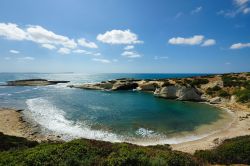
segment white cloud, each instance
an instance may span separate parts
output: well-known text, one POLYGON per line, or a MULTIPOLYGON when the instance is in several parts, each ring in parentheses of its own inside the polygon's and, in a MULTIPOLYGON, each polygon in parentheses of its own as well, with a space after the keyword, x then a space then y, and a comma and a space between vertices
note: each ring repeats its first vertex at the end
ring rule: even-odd
POLYGON ((218 12, 217 13, 217 14, 222 15, 224 15, 226 17, 230 17, 232 18, 241 13, 243 14, 247 14, 250 13, 250 9, 248 3, 249 5, 250 0, 233 0, 234 8, 233 10, 222 10, 218 12))
POLYGON ((205 36, 200 35, 196 35, 194 36, 189 38, 177 37, 169 39, 168 43, 170 44, 177 45, 181 44, 184 45, 198 45, 203 41, 204 37, 205 36))
POLYGON ((93 48, 98 48, 98 46, 93 42, 87 41, 86 39, 82 38, 80 39, 78 39, 78 44, 84 47, 93 48))
POLYGON ((227 65, 231 65, 231 63, 229 62, 224 63, 227 65))
POLYGON ((201 7, 203 6, 200 6, 191 11, 191 14, 195 14, 201 12, 203 8, 201 7))
POLYGON ((243 8, 243 13, 246 14, 250 13, 250 8, 245 8, 244 10, 243 8))
POLYGON ((15 54, 19 54, 20 52, 16 50, 11 50, 8 52, 15 54))
POLYGON ((177 45, 194 45, 207 46, 211 46, 216 44, 216 41, 213 39, 206 39, 205 41, 205 37, 202 35, 195 35, 192 37, 187 38, 179 37, 175 37, 168 40, 169 45, 170 44, 177 45))
POLYGON ((141 55, 133 51, 124 51, 121 55, 126 57, 129 58, 137 58, 141 57, 141 55))
POLYGON ((250 47, 250 43, 237 43, 232 45, 231 45, 230 49, 240 49, 248 47, 250 47))
POLYGON ((32 57, 26 56, 28 57, 24 57, 18 58, 18 60, 27 61, 31 61, 35 59, 36 58, 32 57))
POLYGON ((42 44, 41 46, 44 48, 46 48, 50 50, 56 49, 57 48, 53 45, 49 44, 42 44))
POLYGON ((68 37, 60 35, 55 34, 55 33, 44 28, 36 25, 37 26, 29 26, 26 31, 27 31, 28 35, 28 39, 37 43, 44 44, 48 44, 61 45, 64 47, 72 49, 77 47, 77 43, 73 40, 75 39, 69 39, 68 37))
POLYGON ((91 55, 97 56, 101 56, 101 53, 94 53, 91 55))
POLYGON ((168 59, 170 57, 166 56, 155 56, 154 58, 155 60, 164 59, 168 59))
POLYGON ((18 25, 10 23, 0 23, 0 36, 2 36, 6 38, 6 39, 13 40, 24 40, 28 37, 27 36, 26 32, 18 27, 18 25))
POLYGON ((239 6, 245 5, 245 4, 249 2, 249 0, 234 0, 234 3, 239 6))
POLYGON ((211 46, 216 44, 216 41, 213 39, 208 39, 204 41, 202 45, 203 46, 211 46))
POLYGON ((75 49, 79 46, 82 46, 90 48, 98 48, 98 47, 94 42, 90 42, 83 38, 79 39, 78 43, 73 39, 69 38, 69 37, 57 34, 38 25, 30 25, 24 28, 22 28, 18 27, 18 25, 11 23, 0 23, 0 37, 3 37, 9 40, 13 40, 22 41, 24 40, 29 41, 40 44, 42 48, 43 47, 52 50, 57 48, 55 47, 61 47, 69 49, 75 49))
POLYGON ((76 49, 78 50, 74 50, 71 52, 82 54, 83 53, 87 53, 88 51, 80 49, 76 49))
POLYGON ((134 44, 143 43, 143 41, 138 40, 138 38, 137 34, 133 33, 128 29, 129 30, 114 30, 108 31, 103 34, 99 34, 96 39, 104 43, 111 44, 134 44))
POLYGON ((58 53, 63 54, 70 54, 70 49, 63 47, 64 48, 60 48, 58 51, 58 53))
POLYGON ((95 58, 94 58, 91 60, 103 63, 111 63, 111 61, 107 59, 95 58))
POLYGON ((101 56, 101 53, 98 53, 97 51, 97 53, 84 50, 80 49, 75 50, 71 51, 74 53, 83 54, 95 56, 101 56))
POLYGON ((134 46, 133 45, 129 45, 125 47, 124 46, 124 50, 129 50, 134 49, 134 46))

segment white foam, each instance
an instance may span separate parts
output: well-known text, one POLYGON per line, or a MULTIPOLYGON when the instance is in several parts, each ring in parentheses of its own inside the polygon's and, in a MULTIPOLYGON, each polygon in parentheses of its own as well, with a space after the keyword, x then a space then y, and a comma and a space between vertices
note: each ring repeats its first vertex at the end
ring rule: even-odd
POLYGON ((143 137, 149 137, 155 134, 152 134, 155 132, 152 130, 147 129, 143 128, 139 128, 135 133, 138 135, 142 136, 143 137))
POLYGON ((16 94, 23 93, 31 91, 31 89, 25 89, 27 90, 19 91, 15 92, 16 94))
POLYGON ((0 96, 11 96, 13 94, 7 93, 0 93, 0 96))
POLYGON ((89 105, 88 108, 94 111, 109 111, 109 109, 110 108, 101 106, 93 105, 89 105))
POLYGON ((113 142, 121 142, 121 141, 116 134, 111 133, 107 131, 95 130, 90 129, 90 127, 85 124, 80 123, 76 123, 65 118, 65 112, 49 102, 49 101, 42 98, 35 98, 33 99, 28 99, 26 102, 31 113, 32 118, 43 127, 52 131, 56 134, 61 135, 63 139, 68 140, 75 138, 79 138, 81 137, 91 139, 101 140, 113 142))

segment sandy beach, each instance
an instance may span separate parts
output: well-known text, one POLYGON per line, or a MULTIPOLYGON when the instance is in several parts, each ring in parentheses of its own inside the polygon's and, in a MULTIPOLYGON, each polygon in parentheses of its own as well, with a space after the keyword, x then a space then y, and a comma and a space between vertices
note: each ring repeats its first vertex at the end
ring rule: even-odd
POLYGON ((250 113, 248 108, 243 111, 237 109, 239 109, 237 106, 236 108, 228 105, 227 106, 223 105, 215 105, 218 107, 222 109, 230 109, 234 117, 234 118, 231 124, 227 127, 226 128, 204 138, 193 141, 186 142, 178 144, 175 144, 171 145, 174 150, 176 150, 193 154, 196 150, 200 150, 211 149, 219 145, 223 140, 235 137, 246 135, 250 135, 250 113))
POLYGON ((41 132, 39 132, 39 128, 37 124, 33 124, 25 120, 22 113, 22 110, 18 110, 7 108, 0 108, 0 132, 5 133, 3 134, 9 135, 27 138, 27 139, 31 140, 38 141, 38 142, 52 140, 50 141, 58 140, 60 140, 54 136, 51 135, 47 136, 41 134, 41 132))
MULTIPOLYGON (((250 135, 250 112, 248 111, 232 110, 232 107, 231 110, 234 116, 233 122, 226 128, 204 138, 193 141, 186 142, 177 144, 173 144, 171 145, 174 150, 176 150, 193 154, 197 150, 201 150, 210 149, 215 147, 219 145, 222 141, 226 139, 244 135, 250 135)), ((26 138, 32 140, 40 141, 51 140, 59 139, 54 136, 47 136, 41 135, 38 130, 39 130, 35 124, 35 126, 24 120, 22 112, 17 110, 5 108, 0 108, 0 132, 3 132, 4 134, 17 136, 26 138)), ((225 106, 217 105, 217 107, 224 108, 225 110, 225 106)))

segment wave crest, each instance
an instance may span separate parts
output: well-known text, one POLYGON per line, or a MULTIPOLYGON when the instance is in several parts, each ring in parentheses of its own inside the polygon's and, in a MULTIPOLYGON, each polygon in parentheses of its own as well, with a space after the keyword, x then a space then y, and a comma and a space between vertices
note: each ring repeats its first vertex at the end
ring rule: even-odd
POLYGON ((106 131, 98 130, 93 130, 88 126, 86 124, 76 123, 65 118, 65 114, 66 114, 63 110, 58 108, 47 100, 42 98, 36 98, 32 99, 27 99, 26 103, 33 119, 39 124, 43 127, 55 133, 55 134, 62 135, 62 139, 66 140, 70 140, 75 138, 79 138, 83 137, 83 138, 100 140, 114 142, 121 142, 120 138, 115 134, 106 131))

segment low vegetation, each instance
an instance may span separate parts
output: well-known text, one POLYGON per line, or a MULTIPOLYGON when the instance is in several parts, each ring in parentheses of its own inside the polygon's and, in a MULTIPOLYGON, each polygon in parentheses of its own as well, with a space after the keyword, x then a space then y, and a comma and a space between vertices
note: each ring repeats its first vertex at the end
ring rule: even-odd
MULTIPOLYGON (((14 137, 6 136, 1 135, 2 139, 6 139, 5 143, 9 150, 0 152, 0 165, 69 165, 71 166, 80 165, 149 165, 199 165, 198 161, 192 156, 188 154, 171 150, 171 149, 168 145, 162 146, 143 147, 130 144, 122 143, 117 143, 113 144, 108 142, 99 141, 83 139, 74 140, 70 142, 64 143, 43 143, 35 146, 30 142, 25 139, 24 144, 31 143, 32 145, 31 147, 27 146, 23 146, 20 149, 11 142, 17 142, 13 139, 19 139, 18 137, 14 137)), ((5 148, 0 150, 7 150, 5 148)))
POLYGON ((235 93, 236 97, 237 95, 237 100, 240 102, 245 103, 250 102, 250 89, 240 89, 239 91, 238 89, 235 93))
POLYGON ((226 140, 220 145, 215 149, 211 150, 206 150, 196 151, 194 155, 196 157, 203 161, 204 163, 217 164, 227 164, 225 165, 234 164, 250 164, 250 136, 242 136, 235 138, 226 140))
POLYGON ((209 83, 209 80, 207 79, 201 79, 197 78, 197 79, 192 80, 192 82, 190 82, 190 85, 199 87, 203 84, 205 84, 209 83))
POLYGON ((250 164, 250 136, 245 136, 227 140, 223 142, 220 146, 213 150, 197 151, 193 156, 186 153, 171 150, 170 145, 163 145, 143 147, 125 143, 116 143, 114 144, 107 142, 83 139, 74 140, 66 143, 43 143, 39 144, 35 142, 27 140, 23 138, 8 136, 1 134, 0 137, 1 142, 0 151, 0 165, 73 165, 71 166, 80 165, 154 165, 169 165, 178 166, 186 165, 184 166, 193 165, 191 166, 210 164, 250 164))

